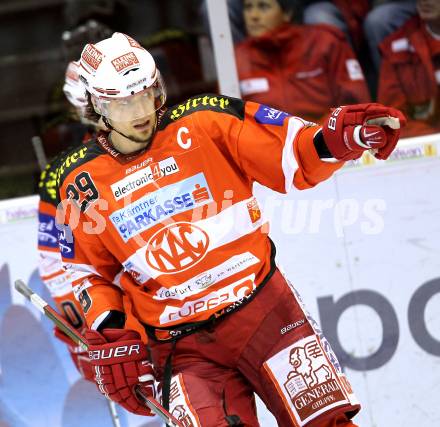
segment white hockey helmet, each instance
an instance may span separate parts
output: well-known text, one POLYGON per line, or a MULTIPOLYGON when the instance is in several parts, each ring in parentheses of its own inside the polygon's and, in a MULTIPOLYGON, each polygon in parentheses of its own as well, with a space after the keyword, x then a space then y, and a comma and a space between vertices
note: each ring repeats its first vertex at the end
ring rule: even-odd
POLYGON ((87 105, 86 90, 84 85, 79 77, 79 62, 75 61, 71 61, 68 65, 66 69, 65 76, 65 82, 63 87, 63 91, 68 101, 76 108, 83 112, 87 105))
POLYGON ((111 37, 94 44, 87 44, 82 51, 80 62, 80 74, 87 90, 90 94, 95 111, 106 118, 118 121, 132 121, 153 114, 164 105, 166 98, 166 90, 160 73, 151 54, 132 38, 122 33, 115 32, 111 37))

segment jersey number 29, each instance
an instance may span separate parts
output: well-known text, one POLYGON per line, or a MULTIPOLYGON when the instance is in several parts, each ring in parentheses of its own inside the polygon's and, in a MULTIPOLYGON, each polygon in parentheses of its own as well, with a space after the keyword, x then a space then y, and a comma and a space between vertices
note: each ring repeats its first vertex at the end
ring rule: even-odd
POLYGON ((85 212, 91 203, 99 198, 99 193, 93 181, 88 172, 81 172, 75 177, 74 182, 69 184, 66 188, 66 192, 68 199, 74 200, 79 206, 81 210, 81 212, 85 212))

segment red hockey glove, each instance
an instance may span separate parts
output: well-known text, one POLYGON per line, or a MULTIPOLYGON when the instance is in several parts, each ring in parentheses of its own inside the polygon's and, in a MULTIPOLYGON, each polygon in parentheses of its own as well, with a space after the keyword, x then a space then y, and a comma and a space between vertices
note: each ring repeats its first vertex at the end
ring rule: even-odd
POLYGON ((123 329, 104 329, 100 332, 86 329, 85 337, 89 344, 89 353, 90 363, 95 367, 95 381, 101 393, 110 399, 116 402, 130 412, 140 415, 153 416, 152 412, 138 401, 134 389, 138 384, 146 396, 154 397, 155 395, 153 367, 149 361, 145 344, 141 341, 140 336, 136 331, 123 329))
POLYGON ((359 158, 365 150, 371 150, 375 157, 379 159, 387 159, 395 147, 399 138, 401 127, 405 126, 406 122, 406 118, 399 110, 376 103, 370 103, 368 104, 361 104, 338 107, 326 118, 322 130, 324 140, 328 149, 334 158, 341 160, 350 160, 359 158))
POLYGON ((77 369, 83 378, 89 381, 94 382, 94 368, 90 362, 88 352, 84 350, 78 345, 69 337, 57 327, 54 327, 54 333, 55 337, 60 340, 67 345, 68 350, 73 361, 77 369))

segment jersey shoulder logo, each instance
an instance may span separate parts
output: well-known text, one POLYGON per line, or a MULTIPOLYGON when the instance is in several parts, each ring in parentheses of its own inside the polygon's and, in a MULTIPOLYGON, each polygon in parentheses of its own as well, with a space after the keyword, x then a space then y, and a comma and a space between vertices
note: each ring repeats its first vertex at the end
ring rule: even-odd
POLYGON ((65 178, 74 170, 95 158, 105 153, 105 151, 97 144, 95 140, 90 140, 87 144, 83 144, 72 149, 65 153, 58 163, 56 180, 56 184, 59 189, 65 178))
POLYGON ((258 109, 254 116, 256 122, 260 124, 269 125, 282 126, 286 117, 290 117, 291 116, 287 113, 262 104, 258 109))
POLYGON ((169 124, 198 111, 212 111, 229 114, 234 116, 241 120, 244 120, 244 114, 245 106, 244 102, 240 99, 214 94, 203 94, 189 98, 187 101, 174 106, 168 109, 161 120, 160 126, 161 130, 169 124))

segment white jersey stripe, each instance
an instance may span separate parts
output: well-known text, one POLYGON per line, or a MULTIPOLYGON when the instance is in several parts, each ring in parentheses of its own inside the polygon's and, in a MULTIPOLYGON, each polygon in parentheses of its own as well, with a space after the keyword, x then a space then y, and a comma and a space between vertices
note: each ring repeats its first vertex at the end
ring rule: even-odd
MULTIPOLYGON (((100 276, 95 268, 91 265, 86 264, 74 263, 75 270, 74 268, 75 273, 87 273, 86 276, 87 275, 91 274, 100 276)), ((68 270, 71 265, 74 265, 70 262, 63 262, 63 266, 68 270)), ((81 274, 81 277, 85 275, 83 274, 81 274)))
MULTIPOLYGON (((248 204, 256 199, 253 197, 237 203, 225 209, 216 215, 202 220, 191 222, 196 226, 203 230, 208 236, 209 240, 208 252, 212 252, 213 250, 236 240, 259 229, 265 222, 263 215, 253 223, 251 220, 248 204)), ((143 284, 150 277, 155 279, 164 273, 152 268, 146 261, 148 243, 138 250, 123 263, 126 270, 130 270, 132 266, 142 266, 145 270, 136 272, 143 284)))
POLYGON ((285 193, 289 192, 293 184, 293 179, 295 171, 298 169, 298 165, 294 156, 293 145, 297 135, 300 130, 305 126, 305 122, 301 119, 297 117, 289 117, 288 128, 282 154, 282 168, 285 178, 285 193))
POLYGON ((176 286, 169 288, 161 287, 156 293, 153 299, 158 300, 183 300, 189 297, 200 293, 204 291, 209 287, 220 281, 228 278, 233 275, 246 269, 251 266, 259 263, 260 259, 248 251, 233 256, 226 261, 218 265, 211 269, 202 272, 196 276, 176 286))
POLYGON ((40 250, 38 250, 39 254, 39 270, 41 276, 49 276, 58 272, 63 269, 61 254, 59 252, 55 252, 40 250))
POLYGON ((42 278, 51 295, 53 298, 58 297, 62 297, 69 294, 72 290, 71 283, 71 274, 62 270, 59 274, 50 278, 51 279, 42 278))

